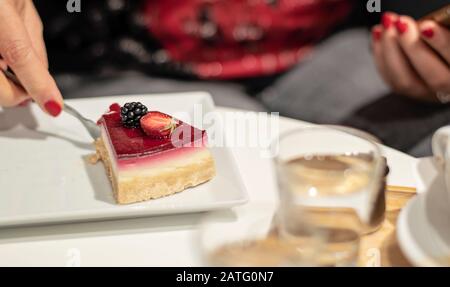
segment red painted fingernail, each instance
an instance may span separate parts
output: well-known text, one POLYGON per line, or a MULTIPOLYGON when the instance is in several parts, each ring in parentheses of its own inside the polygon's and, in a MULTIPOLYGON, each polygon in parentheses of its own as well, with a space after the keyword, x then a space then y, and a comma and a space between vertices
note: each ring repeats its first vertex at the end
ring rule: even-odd
POLYGON ((49 112, 48 113, 54 117, 56 117, 60 114, 62 110, 61 106, 57 102, 53 100, 48 100, 44 105, 45 109, 49 112))
POLYGON ((382 18, 381 22, 384 28, 387 29, 391 27, 392 23, 393 19, 392 21, 392 16, 390 14, 386 13, 384 13, 382 17, 382 18))
POLYGON ((426 29, 421 31, 422 35, 427 38, 431 39, 434 35, 434 30, 432 28, 428 28, 426 29))
POLYGON ((377 41, 381 39, 381 37, 382 31, 380 29, 374 28, 372 31, 372 36, 375 42, 376 41, 377 41))
POLYGON ((400 19, 395 22, 395 23, 397 30, 400 33, 398 34, 402 34, 405 33, 408 29, 408 25, 407 23, 400 20, 400 19))

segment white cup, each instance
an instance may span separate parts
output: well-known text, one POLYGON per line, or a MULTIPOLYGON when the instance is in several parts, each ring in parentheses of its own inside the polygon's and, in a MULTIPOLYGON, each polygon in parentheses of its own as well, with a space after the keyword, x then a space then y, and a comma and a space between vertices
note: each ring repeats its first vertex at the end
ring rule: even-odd
POLYGON ((445 179, 447 191, 450 197, 450 126, 445 126, 436 131, 432 139, 432 149, 434 155, 443 166, 444 177, 445 179))

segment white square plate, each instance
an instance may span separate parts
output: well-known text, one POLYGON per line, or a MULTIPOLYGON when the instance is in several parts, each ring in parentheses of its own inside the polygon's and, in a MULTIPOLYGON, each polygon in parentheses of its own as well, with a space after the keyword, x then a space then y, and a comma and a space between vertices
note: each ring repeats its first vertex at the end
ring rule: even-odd
MULTIPOLYGON (((34 103, 26 108, 0 109, 0 227, 10 226, 107 219, 196 212, 227 208, 247 202, 247 194, 230 149, 215 147, 210 148, 216 162, 217 174, 211 181, 172 196, 140 203, 122 206, 116 205, 112 193, 111 186, 101 162, 94 165, 88 163, 85 158, 94 152, 92 140, 81 124, 70 115, 64 114, 55 119, 44 114, 34 103)), ((210 95, 202 92, 192 92, 179 94, 135 95, 70 100, 66 101, 88 118, 97 120, 113 101, 121 104, 132 101, 140 101, 148 106, 150 110, 159 110, 170 114, 183 113, 194 114, 194 105, 201 105, 203 114, 214 110, 214 105, 210 95)))

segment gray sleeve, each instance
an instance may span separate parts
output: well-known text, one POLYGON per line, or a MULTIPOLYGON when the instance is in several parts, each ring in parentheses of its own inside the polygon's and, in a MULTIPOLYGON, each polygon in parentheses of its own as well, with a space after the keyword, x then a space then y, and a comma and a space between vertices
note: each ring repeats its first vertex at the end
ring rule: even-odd
POLYGON ((369 132, 380 138, 385 144, 405 152, 412 152, 416 155, 426 155, 431 153, 429 142, 425 140, 438 128, 450 123, 450 106, 428 104, 412 100, 402 96, 390 94, 390 90, 382 81, 375 68, 370 49, 370 35, 368 31, 363 29, 353 29, 338 33, 321 44, 308 59, 277 80, 275 84, 263 91, 260 96, 264 104, 272 111, 278 111, 283 115, 311 122, 323 124, 338 124, 352 126, 369 132))

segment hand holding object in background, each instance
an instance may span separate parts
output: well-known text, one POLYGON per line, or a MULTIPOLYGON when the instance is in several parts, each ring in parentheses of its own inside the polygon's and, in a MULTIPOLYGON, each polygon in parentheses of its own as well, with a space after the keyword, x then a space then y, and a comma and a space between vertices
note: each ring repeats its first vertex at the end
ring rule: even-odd
POLYGON ((373 53, 379 71, 384 79, 396 93, 427 101, 433 101, 450 102, 450 31, 432 20, 427 20, 418 22, 411 17, 398 15, 393 13, 385 13, 382 18, 382 23, 372 28, 373 42, 373 53))

